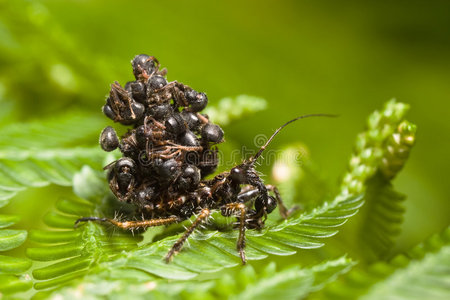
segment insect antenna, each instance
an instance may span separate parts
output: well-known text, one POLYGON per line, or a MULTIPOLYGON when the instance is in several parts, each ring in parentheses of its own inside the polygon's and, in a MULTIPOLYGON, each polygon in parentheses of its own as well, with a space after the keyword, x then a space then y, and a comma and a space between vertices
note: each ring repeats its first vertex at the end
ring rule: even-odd
POLYGON ((322 114, 318 113, 320 114, 308 114, 297 117, 287 122, 277 129, 267 141, 259 150, 256 154, 255 156, 250 159, 250 165, 254 165, 257 160, 261 155, 263 152, 272 141, 277 134, 285 127, 291 123, 292 123, 298 120, 310 117, 336 117, 339 115, 329 114, 322 114))

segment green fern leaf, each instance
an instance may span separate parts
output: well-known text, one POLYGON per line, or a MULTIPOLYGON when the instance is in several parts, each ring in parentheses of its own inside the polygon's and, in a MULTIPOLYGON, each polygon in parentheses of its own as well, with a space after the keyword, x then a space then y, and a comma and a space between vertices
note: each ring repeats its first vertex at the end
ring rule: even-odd
POLYGON ((86 147, 86 142, 96 140, 98 129, 104 124, 101 120, 93 116, 78 113, 74 113, 48 120, 23 124, 15 124, 4 127, 0 130, 2 137, 0 144, 0 207, 6 205, 9 199, 19 192, 29 187, 41 187, 52 183, 67 186, 71 185, 73 176, 85 163, 101 170, 101 163, 106 155, 97 147, 86 147))
POLYGON ((46 215, 44 221, 49 227, 61 229, 57 231, 49 230, 34 230, 30 232, 30 240, 36 243, 36 247, 27 248, 27 256, 36 261, 51 262, 44 266, 34 269, 32 273, 36 281, 34 288, 38 290, 46 289, 63 284, 86 274, 99 263, 125 250, 130 250, 137 247, 137 243, 143 239, 141 235, 132 236, 122 233, 111 234, 104 226, 93 223, 89 223, 74 230, 74 223, 79 217, 96 214, 96 208, 101 208, 100 200, 107 197, 107 188, 103 180, 98 179, 103 174, 96 174, 91 168, 85 167, 74 176, 74 190, 79 191, 90 200, 76 199, 62 199, 57 202, 55 210, 46 215))
POLYGON ((263 110, 267 107, 267 103, 264 99, 252 96, 244 95, 240 95, 233 99, 231 98, 225 98, 221 99, 217 105, 213 106, 208 106, 204 111, 214 122, 224 126, 229 124, 233 120, 242 118, 252 113, 257 112, 263 110))
POLYGON ((365 260, 372 261, 387 256, 394 243, 396 237, 399 233, 404 211, 402 203, 406 197, 394 191, 390 182, 405 164, 415 140, 416 126, 404 120, 404 116, 409 109, 408 105, 391 100, 385 104, 383 110, 374 112, 368 119, 367 130, 359 135, 355 148, 355 153, 351 160, 348 173, 344 178, 344 185, 341 192, 345 193, 365 191, 366 204, 358 218, 358 241, 362 256, 365 260))
POLYGON ((346 273, 354 263, 346 257, 324 262, 308 268, 301 268, 295 265, 283 270, 277 270, 275 263, 271 263, 258 273, 252 266, 234 269, 232 273, 227 273, 218 279, 192 280, 187 285, 185 281, 157 279, 146 273, 131 269, 121 269, 117 272, 105 271, 84 277, 82 281, 75 281, 70 285, 54 291, 37 294, 37 298, 59 297, 66 298, 71 298, 75 296, 88 296, 93 299, 100 299, 113 293, 117 298, 150 298, 163 297, 167 299, 273 299, 274 296, 285 299, 295 299, 309 294, 340 275, 346 273))
POLYGON ((358 268, 353 270, 337 282, 330 284, 321 296, 331 299, 443 299, 450 299, 450 293, 449 285, 450 279, 450 227, 439 235, 435 235, 423 243, 415 247, 406 253, 395 257, 389 262, 378 262, 364 268, 358 268))
POLYGON ((215 298, 240 299, 272 299, 276 298, 285 299, 298 299, 303 298, 313 291, 319 289, 323 285, 331 281, 336 277, 347 272, 354 264, 351 260, 344 257, 335 260, 323 262, 317 265, 307 268, 301 268, 295 265, 283 270, 276 270, 276 263, 271 263, 264 268, 261 272, 256 273, 250 265, 234 274, 226 274, 225 277, 218 280, 216 285, 211 291, 215 298))
MULTIPOLYGON (((173 262, 167 264, 161 260, 179 236, 170 236, 159 241, 144 245, 137 249, 133 249, 116 261, 106 262, 103 268, 109 269, 113 266, 124 268, 135 268, 163 278, 174 279, 191 279, 199 273, 214 272, 241 264, 236 249, 237 231, 227 232, 209 231, 205 233, 197 232, 190 239, 188 247, 174 258, 173 262)), ((339 198, 316 209, 309 213, 304 214, 281 223, 269 225, 261 231, 247 231, 247 241, 246 254, 248 260, 260 260, 272 255, 291 255, 296 253, 296 249, 314 249, 324 246, 322 239, 332 236, 337 233, 337 227, 345 223, 348 218, 355 214, 362 203, 362 196, 345 199, 339 198)))
MULTIPOLYGON (((86 242, 76 237, 76 242, 71 241, 58 247, 29 249, 28 253, 33 259, 48 260, 64 258, 68 260, 50 266, 49 269, 35 270, 34 275, 44 281, 36 284, 36 288, 46 288, 84 274, 83 272, 94 273, 115 268, 126 269, 137 269, 157 277, 175 280, 184 280, 194 278, 200 273, 216 272, 240 264, 235 245, 238 233, 234 231, 208 231, 194 233, 187 247, 177 256, 171 264, 164 264, 162 258, 180 235, 169 236, 160 240, 137 247, 128 249, 127 253, 118 253, 111 257, 95 251, 86 251, 86 242), (73 266, 74 275, 66 273, 73 266), (58 280, 63 273, 57 270, 64 270, 65 276, 58 280), (86 258, 81 253, 88 253, 86 258)), ((354 156, 350 165, 350 170, 344 181, 341 194, 332 201, 326 202, 309 212, 304 213, 280 223, 271 220, 262 231, 247 231, 247 244, 246 253, 248 260, 260 260, 272 255, 292 255, 299 249, 314 249, 324 246, 322 239, 335 235, 339 227, 355 214, 363 203, 363 197, 354 195, 365 190, 366 181, 379 169, 383 157, 383 143, 391 134, 392 123, 400 122, 405 110, 403 105, 391 101, 390 108, 391 112, 377 143, 370 142, 354 156), (379 155, 371 156, 367 153, 379 153, 379 155)), ((86 214, 91 207, 71 201, 58 203, 59 211, 48 215, 44 220, 53 227, 67 229, 60 238, 70 236, 69 229, 77 218, 86 214)), ((101 239, 105 235, 96 224, 84 224, 82 230, 92 233, 88 239, 101 239)), ((31 236, 44 236, 44 240, 51 241, 55 239, 54 233, 45 234, 33 232, 31 236)))
POLYGON ((5 251, 10 250, 16 248, 22 244, 25 240, 27 236, 27 232, 24 230, 12 230, 4 229, 0 231, 0 251, 5 251))
MULTIPOLYGON (((20 275, 26 271, 31 267, 32 262, 25 258, 18 258, 4 255, 0 255, 0 298, 2 294, 12 294, 18 292, 25 291, 31 288, 32 282, 28 276, 20 275)), ((2 229, 13 225, 19 221, 18 216, 5 215, 1 215, 0 218, 0 240, 0 252, 11 250, 16 248, 23 244, 27 237, 27 230, 9 229, 2 229)))
POLYGON ((15 224, 18 222, 20 218, 18 216, 10 215, 0 215, 0 228, 5 228, 15 224))
POLYGON ((403 221, 403 214, 405 210, 403 206, 403 202, 406 197, 394 190, 391 183, 380 175, 379 173, 367 182, 366 202, 366 206, 358 217, 360 221, 358 225, 358 238, 357 240, 360 244, 362 257, 367 261, 372 262, 381 259, 386 259, 395 243, 395 239, 399 234, 401 229, 401 225, 403 221))
MULTIPOLYGON (((103 226, 88 222, 73 231, 73 225, 76 219, 83 216, 102 215, 111 216, 114 210, 108 196, 102 198, 106 193, 104 179, 95 178, 103 175, 88 168, 84 168, 81 172, 74 176, 74 189, 79 195, 88 200, 62 200, 56 205, 57 209, 46 216, 44 221, 51 227, 61 229, 57 231, 32 231, 29 238, 43 246, 28 249, 27 253, 30 258, 41 261, 49 261, 48 265, 35 269, 32 275, 39 281, 34 285, 37 290, 53 288, 67 283, 85 275, 92 276, 103 274, 105 270, 140 271, 150 277, 174 280, 189 280, 201 274, 215 272, 238 265, 240 261, 236 250, 237 230, 220 231, 214 230, 193 233, 188 244, 174 259, 172 263, 166 264, 161 260, 180 235, 172 235, 137 247, 140 236, 133 238, 125 233, 109 235, 103 226), (109 212, 101 211, 108 208, 109 212)), ((353 157, 348 175, 345 177, 341 192, 334 200, 326 202, 311 210, 290 218, 280 223, 270 218, 262 231, 248 230, 246 254, 249 261, 263 259, 271 255, 292 255, 299 249, 314 249, 324 246, 323 239, 335 235, 339 227, 355 214, 363 203, 363 197, 357 193, 364 191, 367 180, 372 177, 380 167, 383 156, 383 143, 391 134, 392 124, 387 121, 379 142, 366 145, 353 157), (370 157, 369 153, 381 153, 370 157)), ((403 111, 403 105, 394 105, 390 117, 395 116, 394 120, 388 119, 394 123, 401 120, 403 116, 396 109, 403 111)))
MULTIPOLYGON (((44 220, 50 227, 65 229, 60 231, 31 231, 30 240, 40 243, 41 247, 27 248, 27 255, 34 260, 52 262, 47 266, 33 270, 33 276, 40 281, 35 284, 35 289, 46 289, 66 282, 89 273, 94 273, 114 269, 137 269, 159 277, 177 280, 184 280, 196 277, 199 273, 214 272, 241 264, 235 247, 237 231, 226 232, 210 231, 204 233, 196 232, 190 240, 189 246, 177 256, 172 263, 167 264, 161 259, 179 236, 172 236, 136 248, 136 239, 125 233, 108 235, 103 225, 88 223, 73 231, 73 224, 77 218, 88 215, 95 215, 98 203, 84 200, 64 200, 57 202, 58 210, 49 214, 44 220)), ((262 259, 270 255, 290 255, 296 252, 296 248, 311 249, 323 246, 321 240, 337 233, 336 227, 345 223, 346 219, 355 214, 362 203, 362 196, 345 199, 337 199, 317 209, 279 224, 274 222, 261 231, 248 231, 247 254, 249 260, 262 259)), ((84 169, 75 176, 76 185, 89 186, 92 193, 98 193, 98 189, 90 178, 95 172, 84 169), (82 177, 89 181, 82 183, 82 177)), ((97 181, 98 186, 102 186, 105 193, 105 185, 103 181, 97 181)), ((85 196, 91 198, 86 191, 85 196)))
POLYGON ((357 194, 364 191, 366 181, 372 177, 378 170, 387 168, 390 159, 394 156, 389 149, 390 144, 389 142, 399 125, 404 119, 404 117, 409 108, 409 105, 392 100, 386 103, 383 111, 375 111, 368 119, 367 130, 358 135, 355 147, 354 152, 349 164, 348 171, 344 177, 341 188, 341 194, 357 194))
POLYGON ((369 261, 374 261, 380 258, 384 259, 388 256, 391 249, 395 243, 395 239, 400 232, 404 210, 402 204, 406 197, 394 190, 390 182, 403 167, 415 142, 415 138, 416 126, 406 121, 402 121, 383 144, 384 153, 379 172, 367 182, 366 202, 366 206, 360 217, 363 221, 359 226, 359 239, 364 257, 369 261))

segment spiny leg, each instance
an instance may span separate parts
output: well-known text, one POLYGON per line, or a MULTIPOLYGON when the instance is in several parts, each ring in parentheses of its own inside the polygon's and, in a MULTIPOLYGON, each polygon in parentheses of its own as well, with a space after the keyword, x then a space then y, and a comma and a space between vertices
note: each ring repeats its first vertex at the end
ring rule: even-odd
MULTIPOLYGON (((277 187, 272 185, 266 185, 267 190, 268 190, 274 193, 277 204, 279 208, 280 215, 285 219, 294 211, 298 209, 298 206, 295 206, 289 209, 287 209, 282 200, 281 196, 277 187)), ((251 189, 247 189, 242 191, 238 196, 239 203, 240 202, 244 202, 242 203, 248 202, 255 199, 260 193, 260 192, 257 188, 253 188, 251 189)))
POLYGON ((221 212, 223 216, 227 216, 236 215, 236 212, 238 212, 239 224, 239 235, 237 243, 237 249, 240 255, 243 264, 247 263, 246 262, 245 249, 245 232, 246 228, 245 224, 246 214, 246 206, 242 203, 229 203, 221 207, 221 212))
POLYGON ((298 209, 299 209, 299 207, 295 205, 289 209, 287 209, 282 200, 281 196, 277 187, 272 185, 266 185, 267 190, 271 191, 274 193, 277 203, 279 207, 280 215, 285 219, 287 219, 290 214, 291 214, 298 209))
POLYGON ((199 225, 207 220, 211 213, 209 209, 205 208, 206 209, 202 209, 202 210, 198 216, 191 225, 177 241, 172 247, 165 257, 166 262, 170 262, 173 256, 179 252, 184 244, 188 238, 199 225))
POLYGON ((181 221, 177 216, 170 216, 172 217, 158 219, 154 219, 138 221, 123 221, 123 222, 112 219, 95 217, 86 217, 78 219, 75 223, 75 227, 81 222, 95 221, 100 222, 107 222, 112 224, 117 227, 124 229, 128 229, 131 230, 141 228, 154 227, 163 225, 167 225, 173 223, 181 221))

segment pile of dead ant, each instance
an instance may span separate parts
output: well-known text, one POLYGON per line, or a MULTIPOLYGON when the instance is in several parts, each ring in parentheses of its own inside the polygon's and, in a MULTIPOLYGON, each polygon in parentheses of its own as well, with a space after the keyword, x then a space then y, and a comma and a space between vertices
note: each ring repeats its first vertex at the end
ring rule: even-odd
POLYGON ((143 216, 143 220, 119 220, 112 218, 87 217, 81 218, 76 222, 93 221, 108 222, 118 227, 130 230, 164 225, 181 222, 195 215, 195 219, 166 255, 165 260, 169 262, 173 255, 180 251, 184 243, 192 232, 209 218, 213 210, 219 210, 224 217, 236 217, 239 230, 237 246, 242 262, 246 263, 245 250, 245 229, 261 229, 268 215, 278 206, 282 216, 286 218, 290 212, 284 206, 277 188, 270 185, 265 185, 255 170, 255 163, 267 146, 283 127, 296 120, 311 116, 324 116, 319 114, 301 116, 286 123, 278 129, 259 150, 256 155, 227 171, 207 180, 205 176, 213 173, 218 165, 217 144, 223 142, 224 133, 220 126, 212 123, 206 114, 199 113, 208 105, 208 99, 205 93, 197 92, 188 86, 176 81, 168 82, 165 77, 167 69, 160 70, 160 64, 156 58, 142 54, 135 57, 132 61, 133 74, 137 80, 129 82, 123 87, 117 82, 111 85, 111 89, 103 109, 104 114, 115 122, 132 127, 119 139, 114 129, 108 125, 100 134, 100 144, 103 150, 110 151, 119 148, 123 157, 106 166, 110 189, 119 200, 133 204, 136 208, 136 214, 143 216))

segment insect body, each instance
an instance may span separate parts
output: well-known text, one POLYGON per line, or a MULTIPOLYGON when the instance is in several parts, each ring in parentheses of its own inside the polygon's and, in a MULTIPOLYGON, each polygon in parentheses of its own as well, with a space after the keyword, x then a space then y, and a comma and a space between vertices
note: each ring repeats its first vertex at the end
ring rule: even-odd
POLYGON ((76 223, 87 221, 107 222, 121 228, 130 230, 164 225, 183 221, 195 215, 195 220, 169 251, 165 258, 168 262, 179 251, 192 232, 209 218, 213 210, 218 210, 224 217, 237 217, 239 232, 237 249, 243 263, 246 263, 245 250, 245 230, 250 229, 259 229, 263 227, 266 217, 278 206, 282 217, 287 218, 291 211, 286 208, 276 187, 264 184, 255 169, 255 163, 272 140, 285 126, 299 119, 314 116, 329 116, 323 114, 307 115, 296 118, 282 125, 259 150, 256 155, 227 171, 219 174, 209 180, 205 179, 206 175, 213 173, 218 163, 216 145, 223 141, 223 130, 217 125, 210 122, 208 116, 199 112, 206 107, 208 101, 207 96, 177 81, 169 82, 164 78, 166 70, 159 70, 159 63, 153 56, 139 55, 132 60, 133 72, 137 80, 127 83, 123 89, 118 83, 112 84, 110 94, 103 109, 105 115, 115 121, 125 125, 132 125, 128 132, 123 135, 120 140, 112 127, 105 127, 100 136, 100 145, 106 152, 119 148, 124 156, 104 168, 109 171, 108 178, 111 191, 121 201, 132 203, 145 218, 140 221, 119 221, 114 219, 93 217, 80 218, 76 223))

